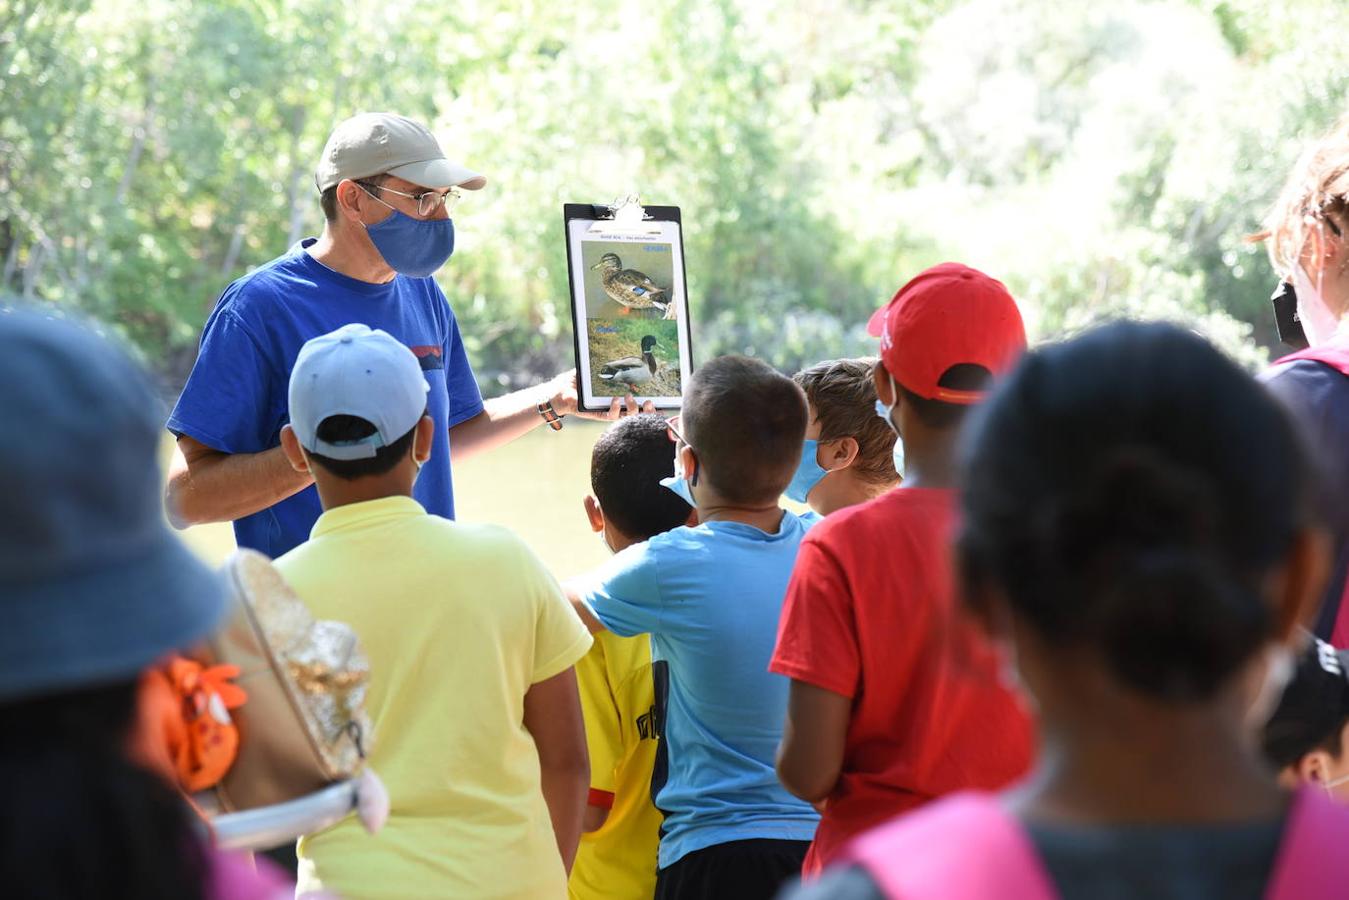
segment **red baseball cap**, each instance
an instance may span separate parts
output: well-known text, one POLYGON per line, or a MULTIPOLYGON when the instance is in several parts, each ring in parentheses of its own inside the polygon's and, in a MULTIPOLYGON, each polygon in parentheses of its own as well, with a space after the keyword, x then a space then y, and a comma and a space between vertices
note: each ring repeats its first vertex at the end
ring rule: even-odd
POLYGON ((923 271, 898 290, 889 303, 871 316, 867 332, 881 338, 881 359, 887 371, 906 389, 923 398, 958 404, 971 404, 983 399, 984 391, 957 390, 940 385, 941 379, 954 366, 964 364, 980 365, 996 377, 1010 368, 1027 346, 1024 324, 1014 299, 1002 283, 979 271, 959 263, 946 262, 923 271))

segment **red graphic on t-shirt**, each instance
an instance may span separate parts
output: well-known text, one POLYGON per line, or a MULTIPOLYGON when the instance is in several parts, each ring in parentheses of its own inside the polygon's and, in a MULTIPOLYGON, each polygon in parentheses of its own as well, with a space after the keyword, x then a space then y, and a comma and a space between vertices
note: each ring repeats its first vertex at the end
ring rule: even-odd
POLYGON ((417 357, 423 371, 443 368, 442 348, 438 345, 421 345, 409 347, 417 357))

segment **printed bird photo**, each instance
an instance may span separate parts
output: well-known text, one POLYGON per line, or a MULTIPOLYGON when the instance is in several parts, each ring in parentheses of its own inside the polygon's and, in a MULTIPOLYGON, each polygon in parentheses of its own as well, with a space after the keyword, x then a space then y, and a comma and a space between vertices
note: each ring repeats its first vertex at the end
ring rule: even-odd
POLYGON ((631 393, 643 397, 679 397, 682 389, 679 366, 678 328, 675 321, 623 318, 610 320, 588 319, 587 326, 589 345, 591 390, 594 395, 606 397, 621 396, 631 393))
POLYGON ((604 241, 587 241, 582 244, 582 265, 584 269, 585 297, 588 317, 607 319, 619 317, 641 319, 674 320, 678 306, 673 295, 673 256, 670 243, 657 241, 647 243, 604 241))

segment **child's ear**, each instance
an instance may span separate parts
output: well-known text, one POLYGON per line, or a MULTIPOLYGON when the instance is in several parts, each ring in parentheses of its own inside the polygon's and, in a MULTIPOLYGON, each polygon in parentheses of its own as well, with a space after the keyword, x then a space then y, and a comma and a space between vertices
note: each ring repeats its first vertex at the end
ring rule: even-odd
POLYGON ((602 510, 597 499, 592 495, 587 495, 583 501, 586 514, 593 532, 599 533, 604 532, 605 522, 602 510))
POLYGON ((882 362, 878 360, 873 370, 873 383, 879 400, 887 407, 894 405, 896 400, 889 375, 882 362))
POLYGON ((846 468, 855 462, 860 452, 860 446, 854 437, 848 436, 833 441, 831 447, 826 450, 827 464, 823 467, 830 471, 846 468))
POLYGON ((1300 643, 1299 626, 1308 627, 1316 613, 1329 573, 1332 554, 1329 535, 1323 530, 1304 528, 1296 534, 1286 555, 1284 565, 1272 573, 1270 586, 1275 609, 1276 638, 1283 641, 1300 643))
POLYGON ((289 463, 296 472, 310 474, 310 468, 306 457, 292 426, 288 423, 282 427, 280 436, 282 449, 289 463))
POLYGON ((435 436, 435 423, 430 415, 424 415, 417 423, 413 444, 413 457, 420 464, 425 464, 430 458, 435 436))
POLYGON ((697 458, 692 448, 686 444, 679 448, 679 457, 680 469, 684 478, 688 480, 690 484, 697 484, 699 477, 697 458))
POLYGON ((1295 764, 1299 781, 1306 783, 1317 784, 1328 780, 1329 765, 1330 759, 1329 754, 1323 750, 1315 750, 1306 754, 1295 764))

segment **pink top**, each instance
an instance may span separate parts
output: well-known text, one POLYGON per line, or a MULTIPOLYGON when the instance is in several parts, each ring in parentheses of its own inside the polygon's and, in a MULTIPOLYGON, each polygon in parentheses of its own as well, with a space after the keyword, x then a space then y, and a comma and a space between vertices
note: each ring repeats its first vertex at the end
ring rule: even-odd
MULTIPOLYGON (((990 794, 960 793, 866 833, 847 847, 841 860, 863 866, 887 897, 906 900, 1055 900, 1057 892, 1022 825, 990 794)), ((1270 900, 1339 900, 1349 888, 1349 811, 1336 805, 1314 789, 1304 788, 1294 796, 1266 896, 1270 900)))
POLYGON ((294 896, 294 884, 266 859, 256 859, 256 868, 246 856, 209 849, 206 856, 209 869, 204 893, 206 900, 291 900, 294 896))

